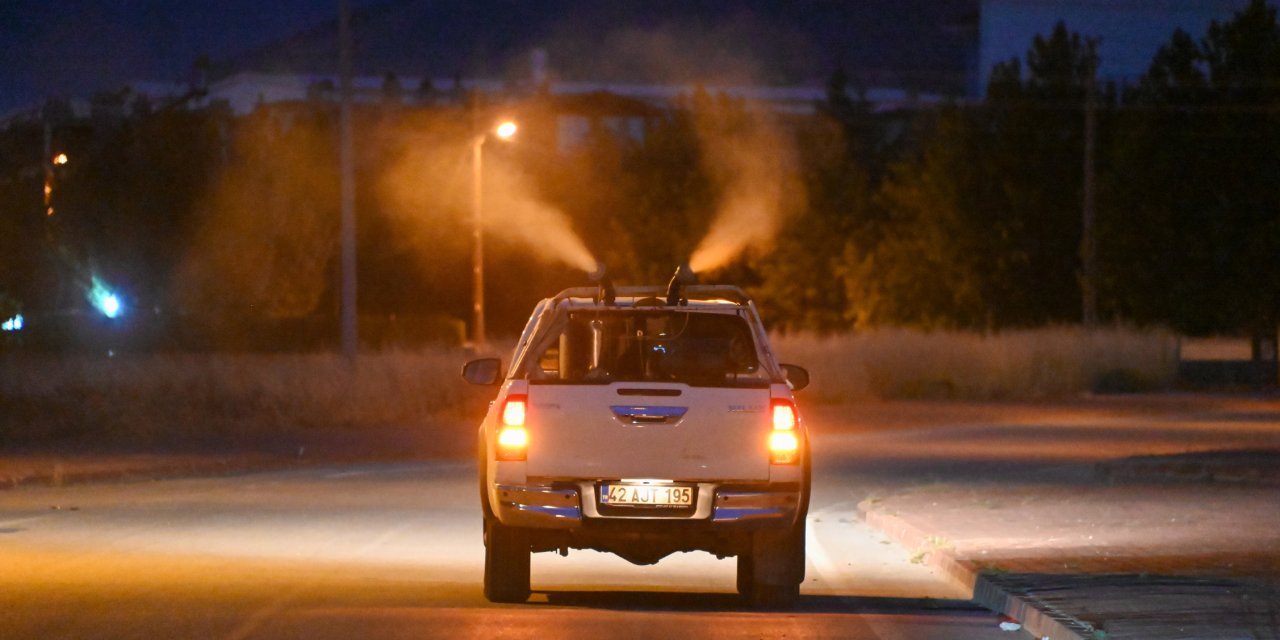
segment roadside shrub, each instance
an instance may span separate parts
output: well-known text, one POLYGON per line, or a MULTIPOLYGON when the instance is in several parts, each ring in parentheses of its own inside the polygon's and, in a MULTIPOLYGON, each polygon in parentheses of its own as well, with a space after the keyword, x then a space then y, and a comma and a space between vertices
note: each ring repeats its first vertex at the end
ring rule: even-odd
MULTIPOLYGON (((412 427, 438 421, 473 422, 480 418, 493 389, 468 386, 459 376, 460 363, 472 356, 462 348, 442 348, 362 354, 355 369, 335 354, 268 354, 44 355, 8 354, 0 359, 0 445, 88 436, 140 444, 162 440, 176 441, 213 434, 268 434, 316 428, 412 427)), ((780 358, 809 368, 814 382, 804 393, 808 402, 839 403, 861 398, 991 400, 1055 398, 1088 392, 1131 392, 1170 388, 1176 372, 1176 337, 1169 332, 1119 327, 1090 331, 1070 326, 990 334, 885 329, 851 335, 824 337, 797 335, 774 337, 774 347, 780 358)))
POLYGON ((850 335, 823 337, 807 335, 775 336, 773 346, 781 359, 808 367, 814 380, 806 395, 819 402, 839 402, 868 397, 983 400, 1056 398, 1089 392, 1134 392, 1171 388, 1177 371, 1177 337, 1169 331, 1114 327, 1090 331, 1077 327, 1052 327, 987 334, 968 332, 926 332, 903 329, 882 329, 850 335))
POLYGON ((409 425, 435 420, 477 417, 485 405, 475 389, 461 380, 458 372, 468 353, 458 348, 439 348, 408 352, 397 351, 362 355, 353 369, 339 354, 186 354, 97 356, 74 355, 10 355, 0 361, 0 442, 10 443, 76 436, 122 436, 136 442, 180 438, 185 434, 249 431, 264 432, 321 427, 351 427, 409 425))

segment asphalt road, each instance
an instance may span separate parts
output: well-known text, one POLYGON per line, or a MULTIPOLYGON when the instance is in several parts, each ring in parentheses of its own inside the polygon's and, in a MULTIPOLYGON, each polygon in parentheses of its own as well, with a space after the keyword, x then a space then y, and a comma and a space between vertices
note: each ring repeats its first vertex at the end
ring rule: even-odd
POLYGON ((719 638, 723 637, 1016 639, 1030 636, 999 630, 999 617, 966 601, 969 594, 911 559, 911 554, 856 519, 854 504, 868 495, 934 472, 934 465, 909 462, 877 466, 872 459, 898 433, 833 434, 815 464, 816 491, 810 517, 809 569, 799 609, 784 612, 750 611, 734 595, 734 562, 699 553, 674 555, 651 567, 636 567, 609 555, 581 551, 533 556, 533 599, 523 606, 492 605, 481 597, 482 543, 472 464, 452 461, 317 468, 220 478, 0 491, 0 638, 466 638, 719 638))

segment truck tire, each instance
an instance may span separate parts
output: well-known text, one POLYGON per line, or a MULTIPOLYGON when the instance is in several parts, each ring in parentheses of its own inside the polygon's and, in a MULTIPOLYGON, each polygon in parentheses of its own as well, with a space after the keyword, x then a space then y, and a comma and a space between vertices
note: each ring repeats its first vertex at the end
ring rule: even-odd
POLYGON ((749 550, 741 553, 737 557, 736 588, 739 595, 749 600, 753 586, 753 578, 752 555, 749 550))
POLYGON ((805 521, 801 520, 785 532, 760 531, 753 534, 750 552, 738 555, 737 590, 752 608, 789 608, 794 606, 799 596, 800 585, 803 581, 805 565, 805 521))
POLYGON ((485 521, 485 544, 484 595, 489 601, 499 603, 521 603, 526 601, 530 594, 530 561, 531 549, 527 532, 521 529, 504 525, 494 517, 485 521))
POLYGON ((493 513, 489 503, 487 489, 487 453, 483 432, 478 436, 477 455, 478 488, 482 512, 482 534, 487 536, 488 522, 496 517, 493 513))

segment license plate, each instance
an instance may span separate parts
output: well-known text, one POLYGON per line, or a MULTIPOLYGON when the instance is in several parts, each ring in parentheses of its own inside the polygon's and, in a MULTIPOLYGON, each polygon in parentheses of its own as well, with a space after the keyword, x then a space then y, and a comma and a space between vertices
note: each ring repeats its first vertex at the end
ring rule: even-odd
POLYGON ((693 502, 693 487, 683 486, 655 485, 610 484, 602 486, 601 499, 602 504, 617 505, 658 506, 691 506, 693 502))

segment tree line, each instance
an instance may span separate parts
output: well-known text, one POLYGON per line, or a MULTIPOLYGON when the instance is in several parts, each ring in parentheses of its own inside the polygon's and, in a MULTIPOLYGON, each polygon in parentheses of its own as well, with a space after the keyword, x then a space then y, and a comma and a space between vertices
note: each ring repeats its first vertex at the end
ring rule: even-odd
MULTIPOLYGON (((852 145, 838 160, 845 166, 832 180, 821 170, 808 173, 812 192, 822 194, 774 255, 760 259, 761 290, 783 299, 815 290, 803 274, 822 270, 844 286, 822 305, 776 309, 790 327, 823 330, 881 324, 987 329, 1080 321, 1084 110, 1090 71, 1097 66, 1096 49, 1089 40, 1061 25, 1034 40, 1025 58, 997 66, 983 104, 952 104, 917 120, 919 145, 886 156, 868 147, 856 109, 834 93, 830 113, 852 145), (856 158, 859 141, 870 162, 856 158), (796 274, 796 264, 812 265, 796 274)), ((1104 320, 1169 326, 1190 333, 1227 332, 1274 326, 1280 317, 1280 121, 1280 37, 1274 8, 1256 0, 1231 20, 1212 24, 1200 39, 1178 30, 1157 53, 1148 70, 1133 86, 1100 85, 1096 153, 1099 310, 1104 320)))

